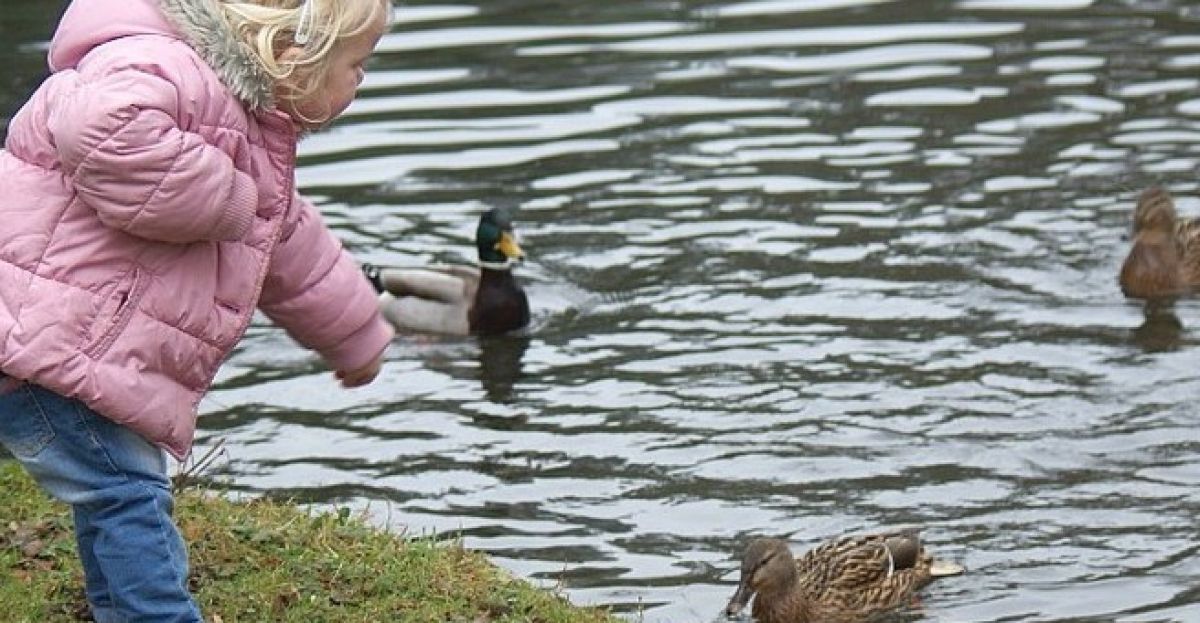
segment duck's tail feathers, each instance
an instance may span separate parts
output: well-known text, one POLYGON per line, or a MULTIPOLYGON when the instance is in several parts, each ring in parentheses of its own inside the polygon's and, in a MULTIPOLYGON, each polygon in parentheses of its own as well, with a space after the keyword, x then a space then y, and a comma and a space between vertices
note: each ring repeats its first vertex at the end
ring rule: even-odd
POLYGON ((374 288, 377 293, 383 293, 385 288, 381 278, 381 267, 368 263, 362 263, 361 268, 364 275, 374 288))

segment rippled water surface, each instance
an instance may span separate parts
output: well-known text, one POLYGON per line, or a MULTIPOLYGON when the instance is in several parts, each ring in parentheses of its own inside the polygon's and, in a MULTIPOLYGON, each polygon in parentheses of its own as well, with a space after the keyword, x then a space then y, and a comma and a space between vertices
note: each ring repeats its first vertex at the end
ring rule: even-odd
MULTIPOLYGON (((1200 9, 1182 0, 847 0, 675 1, 477 0, 450 4, 406 3, 373 62, 359 99, 340 123, 303 143, 299 180, 357 256, 382 265, 471 260, 473 224, 487 205, 516 206, 529 261, 519 269, 536 311, 530 334, 501 340, 398 338, 380 381, 358 392, 341 391, 321 364, 263 321, 254 326, 202 409, 200 449, 225 441, 229 452, 216 471, 243 490, 366 509, 380 524, 416 532, 456 534, 524 577, 565 588, 578 603, 611 604, 633 621, 713 621, 733 589, 739 552, 753 535, 787 536, 800 550, 835 534, 922 523, 932 547, 969 568, 969 575, 929 587, 915 616, 932 621, 1200 621, 1200 338, 1200 304, 1189 300, 1155 313, 1123 299, 1115 283, 1134 197, 1150 183, 1166 184, 1179 196, 1181 211, 1200 215, 1200 9)), ((6 0, 0 23, 0 118, 7 118, 38 79, 55 2, 6 0)))

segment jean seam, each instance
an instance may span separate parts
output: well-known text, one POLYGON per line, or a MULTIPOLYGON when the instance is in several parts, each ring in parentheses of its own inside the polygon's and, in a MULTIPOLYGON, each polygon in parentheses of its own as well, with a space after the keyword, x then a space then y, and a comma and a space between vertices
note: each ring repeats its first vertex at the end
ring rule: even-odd
POLYGON ((165 513, 160 507, 160 502, 156 492, 147 485, 143 484, 137 485, 145 490, 149 494, 155 509, 155 514, 160 544, 170 560, 170 567, 180 588, 187 592, 186 581, 186 577, 179 577, 178 573, 180 566, 171 545, 172 541, 168 536, 166 526, 163 521, 163 517, 169 517, 171 513, 165 513))
MULTIPOLYGON (((114 611, 116 602, 113 596, 111 587, 105 579, 104 586, 104 591, 102 596, 100 596, 103 609, 110 614, 104 617, 103 623, 106 623, 113 620, 111 613, 114 611)), ((85 558, 83 551, 84 544, 80 538, 80 533, 81 513, 86 513, 82 505, 75 505, 75 528, 77 540, 79 546, 81 561, 85 558)), ((98 604, 92 601, 90 595, 88 595, 88 601, 95 618, 98 604)), ((103 572, 98 567, 92 571, 103 576, 103 572)), ((95 526, 91 526, 91 530, 96 531, 95 526)), ((85 579, 87 569, 85 564, 85 579)), ((96 553, 92 552, 93 559, 96 553)), ((91 541, 94 545, 94 537, 91 541)), ((97 618, 97 622, 101 619, 97 618)))
MULTIPOLYGON (((100 437, 90 421, 93 412, 77 400, 72 400, 72 410, 76 418, 77 423, 86 434, 94 447, 102 457, 111 475, 121 478, 127 485, 134 482, 125 471, 119 468, 113 459, 107 447, 100 441, 100 437)), ((98 417, 103 417, 98 414, 94 414, 98 417)))

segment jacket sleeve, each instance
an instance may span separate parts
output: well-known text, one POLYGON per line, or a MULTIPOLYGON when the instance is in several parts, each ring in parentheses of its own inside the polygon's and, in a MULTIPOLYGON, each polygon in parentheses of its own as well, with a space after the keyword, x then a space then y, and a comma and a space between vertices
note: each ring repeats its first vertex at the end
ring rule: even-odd
POLYGON ((94 75, 83 74, 55 100, 47 121, 62 163, 80 200, 95 210, 103 223, 133 235, 160 241, 184 243, 205 240, 237 240, 247 234, 258 204, 256 183, 250 176, 236 169, 230 156, 207 142, 201 135, 180 129, 180 94, 173 83, 148 67, 120 67, 94 75))
POLYGON ((381 316, 376 295, 355 261, 323 223, 315 206, 295 194, 289 216, 290 223, 271 261, 258 307, 302 345, 316 351, 336 370, 355 370, 373 361, 386 347, 394 335, 393 328, 381 316))

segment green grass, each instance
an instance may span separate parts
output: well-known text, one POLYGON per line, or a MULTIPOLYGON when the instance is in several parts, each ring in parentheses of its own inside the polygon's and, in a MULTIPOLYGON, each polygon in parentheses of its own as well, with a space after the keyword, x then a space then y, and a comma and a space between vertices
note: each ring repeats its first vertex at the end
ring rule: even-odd
MULTIPOLYGON (((462 548, 459 543, 403 538, 377 529, 350 513, 316 514, 288 504, 262 500, 235 502, 193 489, 178 495, 176 518, 190 549, 192 589, 207 620, 215 623, 260 622, 350 623, 441 622, 615 623, 621 620, 602 609, 574 607, 559 595, 515 578, 488 561, 482 554, 462 548)), ((6 622, 75 622, 87 611, 82 590, 82 574, 75 551, 69 508, 47 498, 13 461, 0 461, 0 608, 6 622)))

